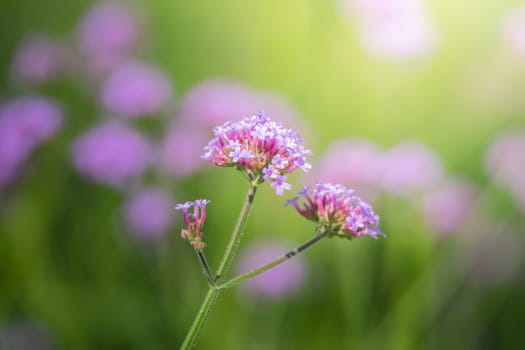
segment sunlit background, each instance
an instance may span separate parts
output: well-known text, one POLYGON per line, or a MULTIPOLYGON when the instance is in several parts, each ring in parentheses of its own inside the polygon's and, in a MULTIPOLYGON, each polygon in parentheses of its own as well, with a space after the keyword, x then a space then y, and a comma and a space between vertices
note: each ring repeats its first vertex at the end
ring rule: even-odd
POLYGON ((305 186, 319 180, 345 184, 374 205, 387 238, 328 239, 248 284, 222 293, 197 344, 197 349, 517 349, 525 345, 523 322, 525 315, 525 3, 511 0, 474 1, 368 0, 166 1, 6 1, 0 5, 0 348, 13 350, 68 349, 176 349, 180 345, 208 287, 191 246, 180 238, 182 215, 172 209, 176 203, 201 198, 211 199, 204 231, 205 251, 213 268, 218 265, 249 184, 234 168, 216 168, 200 157, 214 126, 265 110, 274 119, 299 132, 313 153, 311 172, 289 174, 292 190, 279 197, 267 183, 261 187, 231 274, 247 271, 312 238, 316 226, 283 204, 305 186))

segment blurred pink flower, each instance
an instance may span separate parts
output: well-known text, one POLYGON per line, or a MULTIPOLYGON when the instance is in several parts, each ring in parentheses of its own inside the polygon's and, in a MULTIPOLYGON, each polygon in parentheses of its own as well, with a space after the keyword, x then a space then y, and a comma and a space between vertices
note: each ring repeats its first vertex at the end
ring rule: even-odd
POLYGON ((152 152, 149 141, 139 132, 123 124, 115 122, 107 122, 88 131, 76 140, 73 147, 73 157, 76 168, 82 174, 90 178, 94 181, 107 184, 118 187, 135 178, 139 177, 146 169, 150 165, 152 152))
POLYGON ((102 87, 101 98, 103 104, 106 109, 113 114, 127 118, 131 118, 151 115, 159 112, 162 108, 166 106, 172 95, 172 86, 167 76, 160 71, 146 64, 134 62, 136 63, 127 63, 116 68, 111 74, 102 87))
POLYGON ((441 164, 436 154, 422 144, 414 141, 406 141, 399 144, 385 153, 382 162, 381 176, 380 183, 385 190, 394 195, 401 196, 407 195, 415 191, 427 188, 434 184, 441 178, 442 174, 441 164))
POLYGON ((158 163, 159 169, 166 174, 178 176, 188 176, 207 164, 201 157, 202 151, 209 141, 209 132, 203 129, 179 124, 175 124, 168 132, 159 148, 158 163))
POLYGON ((448 179, 437 187, 425 193, 423 197, 423 213, 428 223, 435 232, 441 234, 448 234, 458 232, 466 221, 475 203, 475 199, 476 191, 474 185, 466 180, 457 178, 448 179))
POLYGON ((504 40, 508 47, 515 53, 521 56, 525 56, 525 6, 521 6, 514 9, 509 13, 504 21, 503 26, 503 30, 504 40))
POLYGON ((128 199, 125 205, 125 218, 128 225, 139 238, 144 239, 155 239, 165 234, 172 226, 174 214, 173 209, 174 203, 169 194, 165 191, 159 188, 153 187, 147 187, 133 194, 128 199))
POLYGON ((131 54, 135 52, 139 46, 141 37, 141 26, 136 12, 124 1, 110 1, 95 3, 86 13, 78 25, 77 32, 77 36, 81 52, 85 58, 85 63, 89 66, 88 70, 95 72, 105 72, 129 58, 131 54))
POLYGON ((0 184, 6 184, 13 180, 20 168, 30 155, 33 149, 41 143, 49 139, 58 131, 61 126, 63 117, 61 109, 55 102, 41 97, 33 96, 29 96, 14 100, 0 107, 0 184))
MULTIPOLYGON (((306 266, 301 256, 294 256, 293 258, 241 284, 241 290, 250 296, 270 299, 283 297, 297 292, 303 286, 306 276, 306 266)), ((259 243, 250 245, 242 251, 239 260, 238 269, 238 273, 244 273, 270 262, 288 252, 292 248, 280 243, 272 242, 270 243, 259 243)))
POLYGON ((238 81, 225 79, 211 79, 199 83, 187 92, 183 98, 181 108, 181 119, 184 123, 193 125, 196 127, 210 128, 230 120, 238 120, 245 116, 251 115, 253 111, 261 109, 264 106, 259 106, 254 110, 253 105, 255 104, 256 98, 254 92, 246 85, 238 81))
POLYGON ((485 159, 485 163, 486 169, 491 179, 500 185, 507 187, 519 186, 515 184, 524 181, 525 167, 525 132, 521 131, 507 131, 498 135, 489 147, 485 159))
POLYGON ((12 64, 12 75, 15 82, 25 84, 40 84, 56 78, 65 72, 65 53, 61 43, 43 34, 34 34, 24 39, 17 49, 12 64))
POLYGON ((18 130, 23 138, 34 145, 45 141, 52 137, 58 130, 61 126, 63 117, 61 108, 57 103, 47 98, 35 96, 29 96, 16 99, 4 105, 0 109, 0 117, 4 122, 16 124, 18 130))
POLYGON ((498 225, 492 224, 485 224, 487 230, 477 237, 470 237, 470 241, 467 241, 463 258, 463 262, 467 270, 470 274, 471 282, 484 286, 499 286, 512 284, 516 282, 523 262, 523 241, 521 233, 514 228, 510 228, 504 222, 498 225))
POLYGON ((318 163, 313 166, 312 172, 308 175, 309 183, 316 181, 325 181, 335 183, 339 183, 351 188, 355 189, 357 194, 370 200, 374 198, 377 192, 378 182, 380 171, 381 150, 377 145, 367 140, 354 139, 336 141, 329 145, 327 150, 318 163))
POLYGON ((346 0, 348 11, 356 20, 363 45, 368 52, 377 55, 395 59, 405 59, 423 56, 431 52, 435 46, 436 34, 434 26, 427 12, 425 0, 346 0))

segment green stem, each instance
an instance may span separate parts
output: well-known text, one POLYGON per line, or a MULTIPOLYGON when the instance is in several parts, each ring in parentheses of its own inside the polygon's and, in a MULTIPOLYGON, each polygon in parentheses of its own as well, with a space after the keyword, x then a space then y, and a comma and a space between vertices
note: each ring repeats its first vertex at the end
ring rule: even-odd
POLYGON ((217 285, 217 288, 220 290, 230 288, 239 284, 274 267, 289 259, 310 247, 317 242, 326 236, 325 232, 322 234, 317 234, 311 239, 273 261, 265 265, 233 278, 221 284, 217 285))
POLYGON ((210 311, 217 298, 220 292, 216 287, 211 286, 208 291, 195 318, 191 327, 187 334, 185 339, 180 348, 180 350, 184 350, 191 349, 195 343, 197 339, 199 334, 203 327, 210 311))
POLYGON ((215 281, 207 260, 205 255, 203 251, 202 251, 195 249, 195 251, 199 259, 199 261, 202 267, 203 273, 208 282, 211 286, 215 286, 215 281))
POLYGON ((221 291, 216 287, 216 283, 226 271, 230 264, 236 252, 248 217, 252 207, 259 180, 258 178, 252 180, 238 218, 233 230, 227 247, 214 279, 203 252, 196 251, 204 271, 204 273, 210 284, 210 287, 192 324, 180 349, 185 350, 190 349, 194 346, 199 334, 203 327, 211 309, 221 291))
POLYGON ((240 213, 231 235, 230 240, 217 270, 215 278, 217 282, 226 273, 237 250, 249 215, 253 204, 258 184, 258 179, 254 179, 251 183, 250 187, 247 193, 240 213))

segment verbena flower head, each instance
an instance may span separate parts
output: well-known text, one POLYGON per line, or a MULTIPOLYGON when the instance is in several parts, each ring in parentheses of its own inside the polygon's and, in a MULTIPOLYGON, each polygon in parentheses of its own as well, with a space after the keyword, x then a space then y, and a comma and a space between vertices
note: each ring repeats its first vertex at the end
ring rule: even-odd
POLYGON ((307 172, 311 167, 305 157, 313 153, 304 147, 304 141, 295 131, 285 128, 279 123, 271 120, 262 110, 256 115, 245 118, 238 122, 228 122, 214 129, 214 137, 204 149, 205 153, 202 157, 218 167, 235 167, 246 175, 250 181, 257 180, 260 184, 265 180, 271 180, 271 187, 275 188, 277 195, 282 195, 284 190, 290 189, 291 185, 286 182, 287 178, 286 174, 299 168, 307 172))
POLYGON ((323 182, 318 182, 311 191, 307 186, 299 193, 304 197, 305 201, 301 206, 299 203, 300 196, 295 197, 287 202, 287 205, 293 205, 298 212, 306 218, 317 223, 317 233, 327 232, 328 236, 338 236, 348 238, 358 237, 368 235, 377 238, 378 235, 384 235, 379 228, 379 218, 374 212, 373 207, 359 197, 354 195, 352 189, 349 189, 342 185, 323 182))
POLYGON ((202 228, 206 218, 206 206, 211 200, 200 199, 192 202, 181 203, 176 205, 175 210, 182 210, 184 222, 186 227, 181 230, 181 237, 188 240, 193 247, 198 250, 204 249, 206 245, 202 240, 202 228), (188 211, 193 207, 193 212, 188 211))

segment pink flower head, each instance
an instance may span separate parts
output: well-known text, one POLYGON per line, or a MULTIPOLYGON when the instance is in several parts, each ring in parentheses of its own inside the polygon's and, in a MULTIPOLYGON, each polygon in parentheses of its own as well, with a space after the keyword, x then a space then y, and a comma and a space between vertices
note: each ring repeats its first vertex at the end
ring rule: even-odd
POLYGON ((125 207, 125 219, 130 228, 136 233, 139 238, 148 239, 153 239, 158 238, 164 234, 170 229, 172 222, 172 200, 169 194, 160 188, 150 187, 142 190, 132 195, 128 200, 125 207))
POLYGON ((202 158, 219 167, 235 167, 246 175, 252 181, 257 179, 260 183, 266 180, 271 180, 271 187, 275 188, 277 195, 282 195, 284 190, 290 189, 291 185, 286 182, 287 174, 299 168, 306 172, 312 166, 306 162, 306 157, 312 154, 310 150, 304 148, 304 141, 295 131, 285 128, 279 123, 273 121, 261 111, 256 115, 243 119, 238 122, 228 122, 214 129, 215 138, 211 140, 205 148, 202 158))
MULTIPOLYGON (((300 255, 296 255, 295 257, 264 272, 244 282, 241 286, 242 290, 250 296, 272 299, 286 296, 294 293, 300 290, 304 283, 306 275, 306 268, 305 263, 300 255)), ((239 259, 238 272, 243 273, 264 265, 288 251, 291 248, 285 244, 274 242, 253 244, 242 251, 239 259)))
POLYGON ((107 123, 93 128, 76 140, 73 149, 74 162, 77 169, 80 173, 87 176, 97 182, 103 183, 118 187, 139 176, 144 172, 151 162, 151 146, 147 139, 139 132, 123 124, 114 122, 107 123))
POLYGON ((12 70, 13 78, 18 82, 32 84, 37 84, 44 83, 55 78, 62 73, 64 66, 64 54, 62 45, 53 39, 41 34, 34 34, 24 40, 16 52, 12 65, 12 70))
POLYGON ((471 211, 475 201, 475 189, 473 185, 466 180, 458 179, 451 179, 425 194, 423 200, 423 213, 428 223, 437 233, 444 234, 449 234, 458 231, 465 222, 468 216, 471 211))
POLYGON ((392 194, 399 196, 408 195, 415 191, 428 188, 439 180, 442 174, 441 164, 436 154, 422 144, 412 141, 406 141, 393 148, 385 154, 382 163, 382 175, 380 181, 383 188, 392 194))
POLYGON ((172 93, 172 87, 169 80, 166 75, 154 68, 145 64, 139 63, 127 63, 114 70, 105 83, 102 88, 101 99, 104 106, 108 111, 116 115, 131 118, 154 114, 160 111, 169 101, 172 93))
POLYGON ((77 30, 77 34, 81 52, 85 55, 87 63, 93 71, 98 72, 106 71, 112 68, 117 64, 126 60, 137 49, 142 34, 138 17, 133 9, 127 5, 122 1, 110 1, 108 2, 100 2, 91 7, 81 20, 77 30))
POLYGON ((175 210, 182 210, 184 222, 187 227, 181 230, 181 234, 182 238, 187 239, 194 248, 198 250, 204 249, 206 245, 202 240, 203 231, 202 230, 206 217, 206 207, 210 200, 202 199, 191 202, 181 203, 176 205, 175 210), (194 209, 192 213, 188 211, 192 206, 194 209))
POLYGON ((344 237, 350 239, 367 235, 377 238, 378 235, 384 235, 379 228, 379 218, 374 212, 372 206, 357 196, 353 195, 353 190, 349 189, 342 185, 323 182, 319 182, 311 192, 307 186, 299 194, 303 196, 305 200, 302 206, 299 203, 299 196, 287 201, 287 205, 293 205, 299 214, 312 221, 317 222, 317 233, 326 233, 330 236, 335 236, 344 237))

